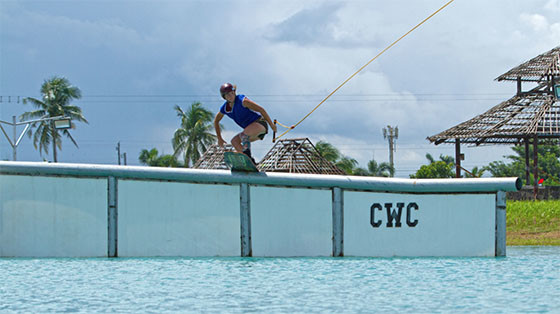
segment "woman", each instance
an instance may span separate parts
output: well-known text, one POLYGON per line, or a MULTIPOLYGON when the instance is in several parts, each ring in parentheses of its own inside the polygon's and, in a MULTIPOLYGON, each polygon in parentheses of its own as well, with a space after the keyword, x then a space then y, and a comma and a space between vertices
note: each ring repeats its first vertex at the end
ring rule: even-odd
POLYGON ((235 121, 244 130, 232 138, 231 143, 238 152, 246 154, 254 161, 251 155, 250 143, 258 139, 262 140, 268 132, 268 124, 276 133, 276 127, 272 122, 266 110, 248 98, 244 95, 236 95, 236 86, 229 83, 224 83, 220 88, 221 95, 226 101, 220 108, 219 112, 215 116, 214 124, 219 146, 223 146, 225 142, 221 135, 219 123, 225 114, 235 121))

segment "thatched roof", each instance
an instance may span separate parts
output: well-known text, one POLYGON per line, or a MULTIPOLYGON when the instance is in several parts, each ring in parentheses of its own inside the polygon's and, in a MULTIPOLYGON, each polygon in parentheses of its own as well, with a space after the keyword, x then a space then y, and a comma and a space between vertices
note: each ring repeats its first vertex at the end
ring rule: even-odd
POLYGON ((455 143, 457 138, 462 143, 467 143, 476 145, 487 144, 516 144, 527 138, 537 138, 541 141, 552 138, 560 138, 560 102, 554 95, 554 85, 558 83, 560 76, 560 46, 523 63, 497 78, 498 81, 507 80, 532 81, 537 82, 537 86, 529 91, 522 91, 520 82, 517 95, 495 106, 484 113, 440 133, 426 138, 437 145, 443 143, 455 143))
POLYGON ((539 82, 548 76, 560 76, 560 46, 555 48, 532 59, 512 69, 496 78, 497 81, 510 80, 515 82, 518 78, 523 81, 530 81, 539 82))
MULTIPOLYGON (((309 139, 305 138, 297 139, 285 139, 277 141, 276 143, 257 166, 260 171, 275 172, 305 173, 324 174, 336 174, 345 175, 343 171, 330 162, 321 157, 316 149, 309 139)), ((216 144, 209 147, 207 151, 203 154, 193 167, 197 169, 229 169, 225 163, 223 158, 224 152, 235 151, 232 145, 227 145, 220 147, 216 144)))
POLYGON ((345 173, 332 163, 322 157, 318 152, 314 145, 306 138, 299 138, 297 139, 288 139, 278 140, 275 144, 258 165, 259 170, 270 172, 308 173, 317 174, 335 174, 344 175, 345 173))
POLYGON ((486 144, 515 144, 520 143, 522 139, 537 136, 542 139, 551 138, 560 138, 560 104, 553 96, 545 94, 536 94, 532 95, 515 96, 508 100, 501 103, 482 114, 433 136, 428 137, 429 141, 433 142, 437 145, 443 143, 455 143, 455 139, 460 139, 460 143, 468 143, 477 145, 486 144))
POLYGON ((224 145, 224 147, 221 147, 216 144, 210 146, 206 151, 199 159, 193 167, 193 168, 198 169, 229 169, 225 163, 223 156, 224 152, 228 152, 235 151, 232 145, 224 145))

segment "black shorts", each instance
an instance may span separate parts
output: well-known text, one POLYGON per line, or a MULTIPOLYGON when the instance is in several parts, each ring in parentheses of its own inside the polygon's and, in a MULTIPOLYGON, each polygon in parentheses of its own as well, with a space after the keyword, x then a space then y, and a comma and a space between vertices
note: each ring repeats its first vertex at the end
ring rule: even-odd
POLYGON ((258 138, 261 140, 263 140, 265 136, 268 132, 268 124, 265 119, 261 117, 257 120, 255 122, 259 123, 265 127, 265 132, 258 135, 258 138))

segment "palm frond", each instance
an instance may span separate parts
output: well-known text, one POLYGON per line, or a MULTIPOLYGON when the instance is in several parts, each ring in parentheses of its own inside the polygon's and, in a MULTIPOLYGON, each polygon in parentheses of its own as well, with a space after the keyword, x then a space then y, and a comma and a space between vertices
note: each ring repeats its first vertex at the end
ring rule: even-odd
POLYGON ((34 111, 26 112, 20 115, 19 118, 20 121, 24 121, 38 119, 42 118, 46 116, 46 114, 45 110, 38 110, 34 111))
MULTIPOLYGON (((63 133, 64 135, 68 137, 77 148, 79 148, 79 147, 77 143, 68 130, 64 130, 63 133)), ((58 141, 59 143, 62 141, 58 141)))

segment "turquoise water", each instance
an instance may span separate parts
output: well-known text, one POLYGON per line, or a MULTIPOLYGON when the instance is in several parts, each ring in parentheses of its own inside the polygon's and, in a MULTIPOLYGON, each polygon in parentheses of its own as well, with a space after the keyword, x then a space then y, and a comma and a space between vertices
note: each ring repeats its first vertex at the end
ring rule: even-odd
POLYGON ((504 258, 181 258, 73 259, 0 259, 0 312, 397 312, 560 312, 560 247, 508 247, 508 257, 504 258))

